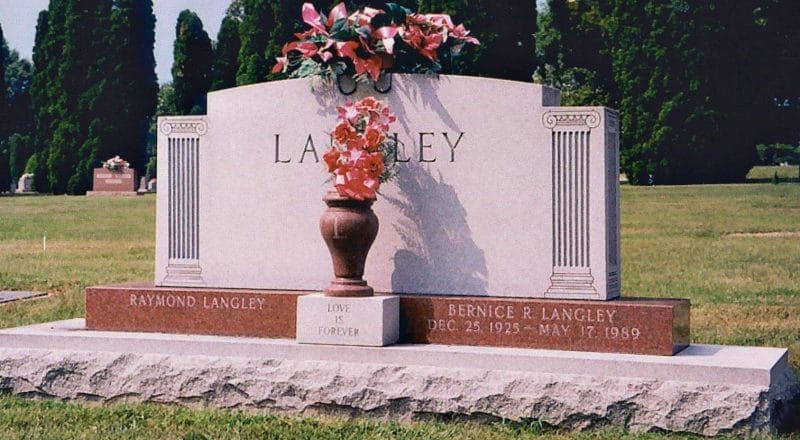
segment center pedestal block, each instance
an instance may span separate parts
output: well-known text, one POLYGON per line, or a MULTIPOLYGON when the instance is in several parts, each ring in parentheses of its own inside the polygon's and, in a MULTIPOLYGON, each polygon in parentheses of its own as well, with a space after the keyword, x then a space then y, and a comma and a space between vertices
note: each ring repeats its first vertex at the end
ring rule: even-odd
MULTIPOLYGON (((419 295, 398 295, 399 299, 399 343, 489 346, 641 354, 672 355, 689 346, 690 326, 689 301, 684 299, 624 298, 606 301, 419 295)), ((86 289, 86 328, 92 330, 126 331, 278 338, 295 338, 298 333, 298 298, 313 298, 319 292, 158 287, 148 283, 91 287, 86 289)), ((311 329, 329 323, 319 316, 311 329)))
POLYGON ((366 346, 384 346, 396 343, 399 337, 399 296, 345 297, 333 297, 320 294, 313 294, 297 297, 297 343, 366 346))

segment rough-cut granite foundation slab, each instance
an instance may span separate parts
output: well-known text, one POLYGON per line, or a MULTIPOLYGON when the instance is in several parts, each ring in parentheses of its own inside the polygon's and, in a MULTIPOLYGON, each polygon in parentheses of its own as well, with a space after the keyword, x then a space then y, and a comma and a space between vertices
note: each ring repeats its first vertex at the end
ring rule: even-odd
POLYGON ((293 340, 87 331, 81 318, 0 331, 0 391, 23 395, 101 402, 157 402, 299 414, 328 414, 410 419, 439 414, 481 418, 488 416, 517 420, 537 420, 571 429, 585 429, 612 424, 638 431, 665 430, 705 434, 765 432, 779 429, 797 414, 800 390, 784 349, 694 345, 672 357, 524 349, 433 345, 400 345, 379 348, 296 344, 293 340))

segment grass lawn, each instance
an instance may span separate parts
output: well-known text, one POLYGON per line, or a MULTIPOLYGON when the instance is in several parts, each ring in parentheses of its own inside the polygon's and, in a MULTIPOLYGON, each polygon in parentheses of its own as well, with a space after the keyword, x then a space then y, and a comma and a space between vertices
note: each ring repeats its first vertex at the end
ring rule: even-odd
POLYGON ((756 166, 752 168, 746 177, 749 182, 771 182, 776 172, 781 182, 797 182, 800 171, 798 165, 791 165, 789 166, 756 166))
MULTIPOLYGON (((789 347, 791 365, 800 369, 800 184, 750 184, 673 187, 622 187, 622 224, 623 292, 624 296, 685 297, 692 299, 692 342, 789 347)), ((94 284, 153 279, 155 199, 151 196, 131 198, 43 197, 0 197, 0 289, 46 290, 50 298, 0 306, 0 328, 83 316, 83 287, 94 284)), ((354 422, 249 415, 233 412, 205 410, 201 411, 146 405, 91 408, 54 402, 40 402, 0 395, 0 437, 103 438, 207 438, 292 438, 481 438, 498 439, 523 438, 620 438, 620 431, 605 431, 593 434, 566 434, 522 424, 398 423, 360 421, 354 422)), ((656 435, 632 435, 628 438, 661 438, 656 435)))

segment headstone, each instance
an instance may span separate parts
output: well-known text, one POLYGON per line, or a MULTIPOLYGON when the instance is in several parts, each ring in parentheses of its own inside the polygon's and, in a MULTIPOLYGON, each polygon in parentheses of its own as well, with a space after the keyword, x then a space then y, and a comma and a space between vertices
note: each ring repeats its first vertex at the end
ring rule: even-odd
POLYGON ((298 296, 297 303, 297 341, 301 343, 370 346, 384 346, 396 343, 399 338, 399 297, 392 295, 386 295, 367 297, 332 297, 319 294, 298 296))
MULTIPOLYGON (((382 225, 368 258, 365 279, 380 295, 399 295, 399 329, 400 342, 547 348, 672 355, 689 344, 689 303, 685 300, 630 299, 607 302, 619 296, 618 135, 616 112, 600 107, 558 107, 559 91, 543 86, 480 78, 444 76, 395 75, 393 90, 381 97, 398 116, 396 131, 398 171, 395 181, 383 185, 374 208, 382 225), (503 117, 487 118, 486 108, 503 117)), ((326 173, 319 161, 341 104, 370 92, 362 91, 351 97, 313 88, 310 80, 291 80, 211 93, 208 116, 169 117, 159 119, 159 178, 168 184, 157 197, 156 287, 145 287, 132 292, 109 287, 87 289, 87 325, 92 328, 227 334, 214 321, 238 321, 236 335, 286 337, 277 322, 294 321, 299 342, 319 342, 310 336, 326 315, 316 315, 314 305, 330 300, 309 295, 324 289, 332 275, 330 256, 319 235, 318 222, 323 211, 326 173), (277 298, 254 310, 243 308, 233 288, 263 293, 260 298, 277 298), (286 102, 281 113, 269 112, 261 103, 279 98, 286 102), (221 298, 217 305, 205 306, 209 296, 221 298)), ((373 329, 375 323, 359 319, 358 325, 373 329)), ((375 308, 368 316, 382 316, 375 308)))
POLYGON ((17 193, 30 193, 34 192, 34 173, 26 173, 21 176, 18 182, 16 190, 17 193))
POLYGON ((139 180, 139 182, 137 192, 142 193, 146 193, 147 191, 147 180, 145 176, 141 176, 139 180))
POLYGON ((119 196, 123 196, 136 195, 136 171, 129 167, 128 163, 116 156, 116 157, 108 160, 103 167, 93 169, 93 180, 92 191, 87 192, 88 196, 112 195, 119 196))
MULTIPOLYGON (((273 391, 248 390, 225 403, 248 406, 249 395, 282 409, 336 407, 351 415, 380 408, 392 414, 444 413, 540 420, 567 426, 618 423, 637 430, 670 429, 707 434, 762 431, 776 428, 800 391, 784 350, 690 345, 688 300, 620 298, 618 122, 617 112, 601 107, 559 107, 559 92, 543 86, 481 78, 395 75, 391 91, 382 96, 397 115, 397 178, 382 187, 374 208, 382 226, 367 260, 365 279, 379 294, 369 298, 330 298, 319 293, 333 277, 330 256, 318 232, 327 175, 319 162, 340 104, 373 92, 361 89, 351 98, 313 88, 310 79, 272 82, 210 93, 207 116, 165 117, 158 120, 158 178, 165 183, 157 197, 156 284, 91 287, 86 294, 86 335, 63 333, 77 343, 120 347, 113 330, 269 337, 277 339, 243 339, 161 335, 137 339, 125 334, 124 357, 139 366, 151 351, 181 380, 158 386, 145 381, 125 394, 179 396, 197 383, 197 373, 180 355, 258 352, 258 367, 213 357, 214 372, 205 367, 201 374, 219 388, 219 376, 235 377, 237 384, 269 383, 268 390, 295 388, 289 401, 273 391), (281 103, 278 112, 264 102, 281 103), (146 351, 142 356, 130 357, 135 349, 146 351)), ((101 396, 103 387, 75 378, 76 384, 56 393, 68 395, 74 387, 101 396)), ((53 368, 85 361, 84 353, 63 352, 53 368)), ((28 370, 19 366, 10 376, 30 381, 28 370)), ((98 357, 98 365, 118 365, 118 360, 98 357)), ((27 353, 10 352, 24 366, 27 353)))
MULTIPOLYGON (((602 107, 558 107, 559 91, 544 86, 498 80, 453 76, 396 75, 390 92, 382 96, 397 115, 398 171, 396 180, 383 185, 374 209, 382 225, 369 257, 364 278, 379 292, 392 293, 537 298, 610 299, 619 296, 618 119, 616 112, 602 107)), ((290 80, 208 94, 208 116, 160 118, 158 125, 159 180, 170 183, 159 192, 157 214, 156 282, 157 286, 302 290, 318 290, 328 284, 330 257, 317 232, 327 176, 320 161, 337 116, 336 106, 375 92, 361 89, 352 97, 312 89, 310 80, 290 80), (265 107, 263 102, 281 101, 280 113, 265 107)))
POLYGON ((147 183, 147 191, 150 192, 157 192, 157 179, 155 178, 151 178, 147 183))

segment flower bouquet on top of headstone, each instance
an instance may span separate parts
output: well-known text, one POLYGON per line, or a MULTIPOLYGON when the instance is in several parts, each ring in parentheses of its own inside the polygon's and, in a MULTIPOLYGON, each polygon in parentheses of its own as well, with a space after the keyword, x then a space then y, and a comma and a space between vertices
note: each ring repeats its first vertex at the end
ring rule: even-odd
POLYGON ((322 157, 333 177, 333 184, 340 196, 358 200, 375 199, 379 185, 392 177, 395 162, 388 160, 394 153, 396 142, 388 136, 389 125, 397 119, 384 102, 370 96, 355 102, 348 102, 342 106, 337 107, 338 115, 338 122, 332 134, 332 146, 322 157))
POLYGON ((377 82, 382 72, 419 73, 436 74, 459 53, 465 44, 479 44, 478 40, 469 34, 462 24, 456 25, 447 14, 417 14, 402 6, 389 2, 385 11, 366 7, 349 15, 344 3, 339 3, 326 16, 317 11, 310 2, 302 5, 302 18, 311 28, 305 32, 296 34, 297 40, 285 44, 272 73, 285 73, 292 77, 353 75, 357 80, 369 78, 377 82))
POLYGON ((103 167, 111 171, 118 171, 124 168, 130 167, 130 164, 126 161, 122 159, 118 155, 114 157, 103 162, 103 167))

